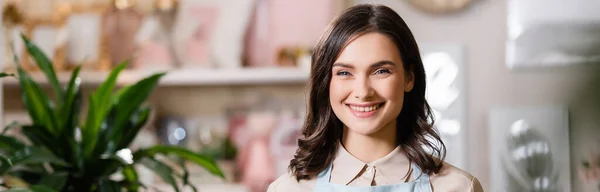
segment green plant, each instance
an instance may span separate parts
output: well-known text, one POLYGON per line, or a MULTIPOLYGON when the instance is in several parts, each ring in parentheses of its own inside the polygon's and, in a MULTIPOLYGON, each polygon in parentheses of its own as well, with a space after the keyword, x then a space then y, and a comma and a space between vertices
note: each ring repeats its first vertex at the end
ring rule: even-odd
MULTIPOLYGON (((0 175, 25 181, 28 189, 10 189, 14 191, 75 191, 79 192, 90 191, 137 191, 142 185, 139 181, 134 165, 141 164, 151 169, 175 190, 179 192, 178 179, 195 190, 189 183, 187 170, 183 163, 184 160, 190 161, 204 168, 213 174, 222 177, 223 175, 213 159, 192 152, 183 148, 172 146, 156 146, 131 152, 128 147, 148 120, 151 109, 142 105, 155 88, 160 79, 166 73, 155 73, 131 85, 115 90, 118 75, 128 65, 127 60, 114 68, 106 79, 89 97, 88 111, 84 122, 79 122, 83 95, 78 77, 80 66, 73 71, 69 82, 64 88, 60 85, 50 59, 36 46, 23 35, 22 38, 28 51, 46 77, 53 90, 53 100, 48 96, 30 76, 17 64, 17 75, 22 95, 22 100, 32 121, 32 125, 18 125, 12 124, 4 130, 17 126, 21 128, 21 132, 28 140, 22 141, 3 132, 0 136, 0 175), (179 173, 165 163, 156 158, 156 155, 175 156, 184 173, 179 173), (121 172, 124 179, 116 181, 111 179, 110 175, 121 172)), ((0 77, 14 76, 2 73, 0 77)), ((15 62, 19 64, 17 56, 13 56, 15 62)))

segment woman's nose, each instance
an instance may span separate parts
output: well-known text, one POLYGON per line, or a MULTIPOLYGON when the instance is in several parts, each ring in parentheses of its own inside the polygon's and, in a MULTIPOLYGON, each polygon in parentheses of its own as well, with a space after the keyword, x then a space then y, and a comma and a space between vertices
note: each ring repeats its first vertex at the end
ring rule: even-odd
POLYGON ((366 100, 372 97, 373 97, 375 91, 373 89, 370 82, 369 78, 365 77, 359 77, 361 78, 356 78, 354 83, 353 86, 353 91, 352 89, 355 98, 363 100, 366 100))

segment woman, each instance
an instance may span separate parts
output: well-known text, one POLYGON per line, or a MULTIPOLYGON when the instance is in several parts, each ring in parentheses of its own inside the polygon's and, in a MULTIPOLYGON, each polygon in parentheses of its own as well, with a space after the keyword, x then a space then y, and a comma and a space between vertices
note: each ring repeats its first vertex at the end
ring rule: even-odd
POLYGON ((290 173, 280 177, 270 185, 268 191, 273 192, 320 191, 452 191, 483 191, 479 181, 468 173, 444 162, 445 147, 433 126, 433 120, 430 107, 425 99, 425 74, 418 47, 412 33, 399 15, 386 6, 370 5, 359 5, 348 9, 332 22, 315 48, 312 60, 308 112, 302 132, 302 138, 298 140, 299 147, 289 166, 290 173))

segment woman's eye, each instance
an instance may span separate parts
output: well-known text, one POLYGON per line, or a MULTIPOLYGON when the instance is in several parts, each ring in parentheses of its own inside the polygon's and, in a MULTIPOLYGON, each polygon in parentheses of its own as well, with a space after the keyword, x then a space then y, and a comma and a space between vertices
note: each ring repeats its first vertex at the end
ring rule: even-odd
POLYGON ((375 74, 389 74, 392 72, 390 70, 386 69, 377 69, 379 70, 375 71, 375 74))
POLYGON ((336 75, 341 76, 346 76, 350 75, 350 73, 346 71, 340 71, 336 73, 336 75))

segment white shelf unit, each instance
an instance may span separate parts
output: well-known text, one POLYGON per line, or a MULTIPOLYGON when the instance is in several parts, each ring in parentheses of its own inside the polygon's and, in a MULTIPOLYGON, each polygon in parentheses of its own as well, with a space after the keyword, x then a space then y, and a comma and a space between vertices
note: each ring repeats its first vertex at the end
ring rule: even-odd
MULTIPOLYGON (((275 84, 301 84, 307 82, 309 75, 309 71, 304 69, 296 68, 240 68, 238 69, 178 69, 164 70, 168 73, 160 80, 160 86, 201 86, 246 85, 275 84)), ((117 83, 119 85, 131 84, 144 78, 158 71, 129 70, 125 70, 120 73, 117 83)), ((109 71, 103 72, 81 71, 79 75, 81 79, 82 84, 89 85, 99 85, 108 77, 109 71)), ((46 77, 41 72, 29 73, 35 81, 42 85, 48 85, 46 77)), ((60 72, 57 73, 60 84, 68 83, 71 72, 60 72)), ((7 86, 18 86, 18 79, 9 77, 3 79, 3 84, 7 86)))

